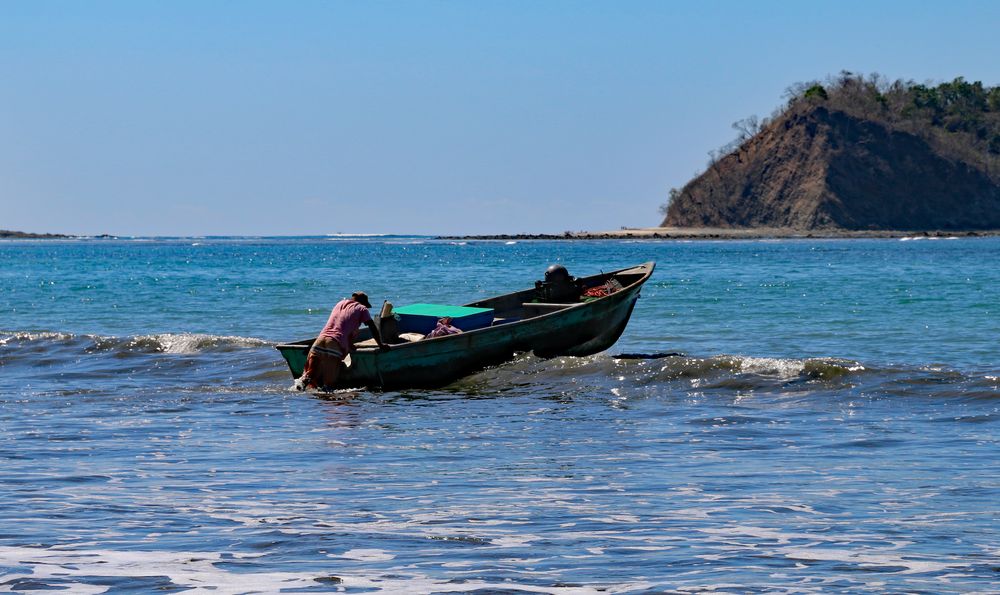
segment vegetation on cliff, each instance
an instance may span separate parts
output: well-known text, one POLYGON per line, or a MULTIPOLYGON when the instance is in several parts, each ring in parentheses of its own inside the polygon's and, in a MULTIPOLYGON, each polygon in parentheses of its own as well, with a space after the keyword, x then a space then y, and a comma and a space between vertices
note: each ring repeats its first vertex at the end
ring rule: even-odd
POLYGON ((960 78, 936 86, 843 72, 837 78, 796 84, 789 88, 787 104, 763 122, 752 117, 733 124, 740 134, 731 144, 711 153, 708 168, 681 189, 671 189, 669 202, 663 207, 665 226, 700 227, 788 227, 802 229, 973 229, 1000 228, 1000 87, 989 87, 960 78))

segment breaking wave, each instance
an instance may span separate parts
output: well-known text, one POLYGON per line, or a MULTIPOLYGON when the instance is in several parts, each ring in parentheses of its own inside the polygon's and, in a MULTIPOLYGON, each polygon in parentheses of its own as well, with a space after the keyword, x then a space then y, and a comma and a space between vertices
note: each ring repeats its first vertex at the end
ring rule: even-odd
MULTIPOLYGON (((938 365, 904 366, 879 366, 843 358, 783 358, 725 354, 702 357, 674 353, 620 354, 605 353, 587 357, 561 357, 545 360, 526 353, 505 364, 489 368, 452 383, 436 395, 453 397, 495 395, 512 391, 528 394, 660 394, 710 390, 728 392, 755 391, 802 395, 815 391, 850 392, 867 395, 895 397, 928 394, 993 399, 999 395, 1000 377, 996 370, 957 370, 938 365)), ((167 377, 180 373, 197 385, 197 378, 253 385, 263 388, 288 389, 292 381, 281 358, 266 340, 250 337, 188 333, 167 333, 127 336, 109 336, 36 330, 32 331, 0 331, 0 366, 12 371, 15 365, 59 375, 63 369, 107 375, 123 370, 121 360, 136 360, 127 368, 167 377)), ((426 391, 410 391, 406 394, 426 396, 426 391)))
POLYGON ((0 349, 9 350, 36 350, 54 347, 65 348, 78 348, 87 353, 106 352, 191 354, 206 352, 226 352, 249 348, 269 347, 271 343, 258 338, 190 333, 167 333, 119 337, 86 334, 78 335, 69 333, 46 331, 0 331, 0 349))
POLYGON ((865 371, 866 367, 857 361, 829 358, 789 359, 728 355, 719 355, 706 358, 684 357, 680 356, 665 359, 656 377, 665 379, 674 378, 698 378, 709 377, 723 373, 758 376, 782 380, 804 379, 829 380, 840 378, 865 371))
POLYGON ((742 376, 784 381, 801 380, 829 381, 847 378, 870 371, 863 363, 851 360, 835 358, 775 358, 734 355, 718 355, 706 357, 697 357, 680 354, 630 354, 624 356, 600 355, 581 358, 566 357, 543 360, 525 355, 508 365, 495 369, 497 373, 508 372, 529 376, 547 376, 560 377, 582 375, 614 376, 622 380, 629 379, 641 382, 652 382, 685 379, 698 379, 709 380, 723 377, 742 376))
POLYGON ((697 357, 680 354, 656 355, 631 354, 626 358, 602 354, 583 358, 568 357, 543 360, 525 355, 508 364, 487 370, 452 384, 449 391, 467 394, 511 393, 577 395, 582 394, 649 397, 707 391, 736 394, 754 392, 791 396, 796 398, 862 396, 866 398, 928 396, 936 398, 995 399, 999 396, 1000 378, 994 371, 960 371, 937 366, 877 366, 843 358, 777 358, 727 354, 704 357, 697 357))

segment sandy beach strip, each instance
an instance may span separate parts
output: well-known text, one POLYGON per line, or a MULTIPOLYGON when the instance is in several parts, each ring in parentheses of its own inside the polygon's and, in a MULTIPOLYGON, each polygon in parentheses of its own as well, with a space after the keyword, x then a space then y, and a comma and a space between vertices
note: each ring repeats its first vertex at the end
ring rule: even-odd
POLYGON ((794 239, 846 239, 928 237, 979 237, 1000 236, 1000 230, 935 230, 931 231, 887 230, 843 230, 839 229, 809 230, 782 228, 708 228, 651 227, 647 228, 625 228, 609 231, 568 231, 561 234, 506 234, 439 236, 439 239, 458 240, 589 240, 622 239, 659 240, 665 239, 702 240, 794 239))

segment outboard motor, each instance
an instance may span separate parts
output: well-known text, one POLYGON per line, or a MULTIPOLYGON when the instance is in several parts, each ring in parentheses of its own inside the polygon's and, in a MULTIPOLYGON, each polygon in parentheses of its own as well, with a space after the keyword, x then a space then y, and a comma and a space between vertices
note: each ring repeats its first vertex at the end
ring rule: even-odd
POLYGON ((545 282, 550 283, 557 281, 562 281, 571 278, 565 266, 558 264, 554 264, 549 266, 545 272, 544 277, 545 282))
POLYGON ((536 281, 536 293, 539 301, 547 303, 574 303, 579 301, 582 290, 581 284, 576 278, 572 277, 564 266, 559 264, 552 264, 545 272, 543 281, 536 281))

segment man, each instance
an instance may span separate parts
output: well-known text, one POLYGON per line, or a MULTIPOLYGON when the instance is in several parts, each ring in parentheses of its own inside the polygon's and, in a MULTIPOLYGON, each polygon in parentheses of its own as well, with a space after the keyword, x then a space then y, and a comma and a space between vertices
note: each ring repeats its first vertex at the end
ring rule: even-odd
POLYGON ((303 374, 295 386, 300 390, 311 388, 325 389, 334 387, 341 371, 342 362, 349 353, 362 323, 370 328, 373 337, 381 350, 388 350, 389 346, 384 343, 368 310, 371 306, 367 295, 360 291, 352 294, 351 298, 342 300, 335 305, 325 326, 310 349, 303 374))

